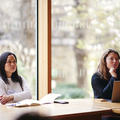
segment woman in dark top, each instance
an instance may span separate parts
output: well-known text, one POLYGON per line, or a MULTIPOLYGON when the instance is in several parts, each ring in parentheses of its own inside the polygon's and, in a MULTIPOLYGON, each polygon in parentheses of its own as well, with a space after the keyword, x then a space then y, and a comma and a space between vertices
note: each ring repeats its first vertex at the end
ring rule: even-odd
POLYGON ((112 92, 113 86, 113 82, 119 80, 120 80, 120 66, 119 61, 120 57, 118 52, 112 49, 108 49, 103 55, 101 58, 98 68, 97 72, 92 76, 92 86, 94 93, 94 97, 96 98, 111 99, 112 92))
MULTIPOLYGON (((93 74, 91 83, 92 85, 93 90, 94 94, 95 99, 96 98, 111 99, 113 87, 113 82, 116 81, 120 80, 120 66, 119 61, 120 57, 118 52, 112 49, 108 49, 102 56, 100 62, 98 66, 97 72, 93 74)), ((107 118, 107 120, 109 119, 109 120, 113 119, 111 120, 117 120, 117 118, 115 117, 111 117, 107 118)))

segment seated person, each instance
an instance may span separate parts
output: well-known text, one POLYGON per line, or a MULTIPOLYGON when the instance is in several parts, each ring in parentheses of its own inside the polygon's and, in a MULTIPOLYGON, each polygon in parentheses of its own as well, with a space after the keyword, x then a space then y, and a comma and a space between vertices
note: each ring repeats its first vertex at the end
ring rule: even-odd
POLYGON ((24 78, 19 75, 18 76, 17 65, 17 59, 15 54, 10 52, 4 52, 0 57, 0 102, 1 104, 5 104, 11 102, 16 102, 26 99, 31 99, 32 97, 31 93, 27 85, 25 80, 24 79, 24 78))
MULTIPOLYGON (((120 57, 118 52, 112 49, 108 49, 102 56, 100 62, 98 66, 97 72, 93 74, 91 83, 92 85, 93 90, 94 94, 94 97, 97 98, 101 98, 111 100, 113 87, 113 82, 119 80, 120 80, 120 65, 119 61, 120 57)), ((120 117, 118 116, 110 116, 112 117, 107 118, 109 117, 103 117, 103 120, 116 120, 120 119, 120 117)))
POLYGON ((40 113, 34 112, 27 112, 29 113, 25 113, 17 117, 15 120, 52 120, 48 117, 43 115, 38 114, 40 113))

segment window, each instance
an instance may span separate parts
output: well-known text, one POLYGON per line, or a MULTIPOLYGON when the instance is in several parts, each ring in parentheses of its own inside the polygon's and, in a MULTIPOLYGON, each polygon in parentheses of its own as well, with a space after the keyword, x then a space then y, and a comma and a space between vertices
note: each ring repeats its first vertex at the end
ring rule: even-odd
POLYGON ((39 75, 39 98, 43 96, 49 92, 51 92, 51 85, 50 80, 52 83, 52 92, 59 93, 64 92, 62 88, 64 87, 66 91, 66 98, 91 97, 93 96, 91 85, 91 76, 96 70, 102 52, 108 48, 116 48, 119 52, 119 19, 118 21, 119 15, 119 1, 114 2, 114 0, 110 0, 108 1, 104 0, 100 1, 97 0, 93 1, 85 0, 87 1, 81 0, 83 1, 77 0, 69 0, 69 2, 65 0, 39 0, 39 21, 38 19, 39 26, 39 51, 38 49, 39 69, 38 73, 39 75), (77 92, 75 91, 79 92, 77 94, 73 94, 77 92), (52 22, 52 27, 50 26, 52 22))
POLYGON ((52 64, 51 70, 52 68, 52 92, 59 93, 60 93, 64 96, 61 98, 76 98, 93 97, 93 94, 91 86, 91 78, 92 74, 96 71, 99 61, 100 57, 104 50, 111 48, 117 49, 119 52, 119 47, 120 43, 119 38, 120 38, 120 34, 119 27, 120 29, 119 18, 119 13, 120 1, 108 0, 109 1, 104 0, 100 1, 96 0, 95 1, 89 0, 68 0, 70 1, 62 0, 52 0, 52 35, 51 46, 52 52, 51 56, 52 64))
POLYGON ((0 54, 4 52, 5 51, 11 51, 15 53, 18 59, 18 63, 17 61, 18 66, 18 70, 19 74, 23 76, 28 82, 32 92, 33 98, 35 98, 37 97, 36 82, 37 77, 36 73, 37 61, 36 63, 37 54, 36 43, 37 39, 36 35, 37 33, 36 29, 37 29, 36 25, 37 11, 37 1, 35 0, 26 0, 28 1, 22 0, 7 0, 3 1, 1 0, 2 4, 0 4, 0 46, 0 54))

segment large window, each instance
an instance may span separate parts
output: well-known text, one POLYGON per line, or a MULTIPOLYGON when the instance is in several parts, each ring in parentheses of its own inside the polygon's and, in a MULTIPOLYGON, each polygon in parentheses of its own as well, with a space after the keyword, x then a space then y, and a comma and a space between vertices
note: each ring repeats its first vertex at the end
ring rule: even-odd
POLYGON ((120 24, 119 20, 120 16, 119 14, 120 10, 120 1, 116 0, 116 2, 113 0, 100 0, 102 1, 96 0, 68 0, 70 1, 64 0, 52 0, 52 47, 51 45, 52 53, 51 59, 52 61, 52 91, 56 93, 60 93, 64 96, 61 98, 76 98, 93 97, 93 94, 91 86, 91 78, 92 74, 96 71, 99 61, 100 57, 104 50, 111 48, 117 49, 119 52, 120 40, 119 42, 120 36, 120 24))
POLYGON ((0 54, 6 51, 10 51, 14 52, 17 56, 18 60, 18 70, 19 74, 23 76, 27 81, 30 87, 32 92, 33 98, 36 98, 37 96, 36 90, 37 74, 36 75, 37 69, 36 70, 37 64, 37 55, 36 44, 37 39, 36 34, 37 34, 36 27, 37 2, 37 0, 0 0, 0 2, 3 4, 0 4, 0 54))

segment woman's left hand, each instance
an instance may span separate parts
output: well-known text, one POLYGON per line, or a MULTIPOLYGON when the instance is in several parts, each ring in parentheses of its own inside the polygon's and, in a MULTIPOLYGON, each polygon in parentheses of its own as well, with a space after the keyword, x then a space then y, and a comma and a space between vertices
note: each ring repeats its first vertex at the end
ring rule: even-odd
POLYGON ((12 96, 4 95, 3 95, 0 101, 2 105, 3 104, 7 104, 5 103, 12 101, 14 98, 14 96, 10 95, 12 96))
POLYGON ((112 76, 116 78, 117 78, 117 75, 116 70, 113 66, 112 69, 111 67, 109 71, 111 75, 112 76))

